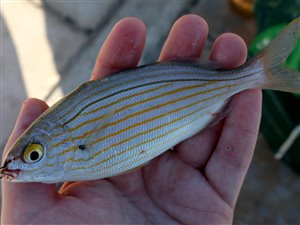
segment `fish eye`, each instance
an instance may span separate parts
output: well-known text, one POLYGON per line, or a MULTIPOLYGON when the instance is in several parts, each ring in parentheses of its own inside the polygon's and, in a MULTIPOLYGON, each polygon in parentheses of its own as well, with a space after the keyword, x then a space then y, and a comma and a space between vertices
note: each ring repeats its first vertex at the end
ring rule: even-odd
POLYGON ((28 145, 27 145, 23 153, 23 157, 22 157, 24 162, 27 163, 32 164, 37 162, 40 161, 44 154, 44 148, 41 144, 33 143, 28 145))

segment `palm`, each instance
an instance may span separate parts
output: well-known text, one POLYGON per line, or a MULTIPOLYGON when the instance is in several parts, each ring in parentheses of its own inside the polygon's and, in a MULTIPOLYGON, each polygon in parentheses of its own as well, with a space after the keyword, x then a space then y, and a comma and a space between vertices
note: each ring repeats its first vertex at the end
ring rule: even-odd
POLYGON ((196 224, 200 221, 206 221, 213 224, 217 224, 224 223, 229 224, 231 221, 233 210, 220 196, 197 169, 188 164, 178 157, 176 153, 170 152, 157 159, 152 163, 144 168, 135 172, 108 180, 104 180, 89 182, 78 182, 65 185, 60 192, 63 197, 61 197, 47 206, 33 214, 35 217, 28 218, 27 222, 34 224, 39 224, 47 222, 56 223, 63 223, 98 224, 121 224, 125 223, 138 224, 153 224, 157 223, 168 224, 175 224, 180 222, 196 224), (200 199, 205 204, 198 204, 200 199), (52 215, 57 215, 54 219, 52 215))
MULTIPOLYGON (((231 113, 223 122, 216 126, 209 128, 177 146, 172 150, 153 160, 146 166, 129 174, 102 180, 83 182, 65 183, 58 193, 54 185, 40 184, 18 184, 3 182, 3 202, 2 223, 50 224, 122 224, 126 223, 139 224, 174 224, 178 223, 191 224, 228 224, 232 222, 234 206, 244 177, 250 162, 257 136, 260 113, 260 93, 256 91, 248 91, 239 95, 234 102, 231 113), (250 105, 253 112, 249 113, 250 105), (13 204, 14 210, 10 210, 13 204)), ((100 52, 93 72, 92 79, 96 79, 121 69, 135 66, 140 59, 145 39, 145 27, 138 21, 132 18, 123 20, 113 30, 100 52), (129 49, 133 44, 137 47, 129 49), (114 51, 118 49, 118 54, 114 51)), ((160 60, 177 57, 199 57, 207 34, 207 25, 200 17, 190 15, 179 19, 174 26, 160 56, 160 60), (192 47, 189 43, 198 43, 192 47), (199 37, 198 31, 203 32, 199 37)), ((216 41, 212 50, 211 58, 220 62, 226 67, 234 67, 243 63, 246 53, 244 45, 240 38, 231 34, 227 34, 222 36, 216 41), (228 52, 224 51, 228 46, 232 47, 228 52)), ((47 106, 39 100, 29 100, 23 107, 13 133, 7 145, 7 149, 16 138, 47 106)))

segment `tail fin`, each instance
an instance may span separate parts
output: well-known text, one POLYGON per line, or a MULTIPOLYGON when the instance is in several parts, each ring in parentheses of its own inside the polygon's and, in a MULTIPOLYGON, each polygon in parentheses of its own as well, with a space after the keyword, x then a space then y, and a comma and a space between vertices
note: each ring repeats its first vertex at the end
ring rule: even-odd
MULTIPOLYGON (((297 40, 300 35, 300 16, 291 22, 271 43, 263 53, 262 56, 262 60, 268 84, 266 88, 269 89, 284 91, 289 92, 300 93, 300 72, 286 67, 284 64, 286 60, 290 54, 297 44, 297 40)), ((300 41, 300 36, 298 40, 300 41)))

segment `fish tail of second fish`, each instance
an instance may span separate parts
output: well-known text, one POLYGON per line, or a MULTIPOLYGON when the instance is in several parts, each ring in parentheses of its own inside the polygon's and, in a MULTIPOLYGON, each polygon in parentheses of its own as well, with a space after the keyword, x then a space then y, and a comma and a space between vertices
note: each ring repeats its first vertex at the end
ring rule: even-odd
POLYGON ((300 42, 300 16, 291 22, 269 45, 261 54, 258 58, 263 65, 265 75, 265 82, 262 88, 296 93, 300 93, 300 72, 287 67, 285 63, 287 59, 293 50, 296 46, 297 42, 300 42))

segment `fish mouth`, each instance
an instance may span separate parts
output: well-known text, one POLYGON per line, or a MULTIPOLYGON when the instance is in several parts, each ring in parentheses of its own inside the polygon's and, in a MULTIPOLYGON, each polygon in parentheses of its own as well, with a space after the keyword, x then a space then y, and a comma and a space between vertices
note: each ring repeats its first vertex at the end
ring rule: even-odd
POLYGON ((7 162, 5 163, 4 164, 4 165, 0 167, 0 179, 4 178, 9 181, 16 179, 16 178, 19 174, 20 173, 20 169, 18 169, 12 170, 7 168, 7 166, 8 162, 7 162))
POLYGON ((20 171, 19 169, 17 170, 1 169, 3 170, 0 172, 1 176, 0 174, 0 179, 4 178, 9 181, 16 179, 17 176, 19 175, 20 171))

